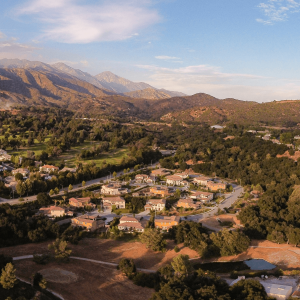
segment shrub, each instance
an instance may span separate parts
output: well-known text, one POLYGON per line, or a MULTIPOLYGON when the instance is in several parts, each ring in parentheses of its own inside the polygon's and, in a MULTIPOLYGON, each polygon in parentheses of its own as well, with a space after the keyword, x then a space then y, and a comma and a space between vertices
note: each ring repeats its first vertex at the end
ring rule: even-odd
POLYGON ((51 257, 50 256, 49 254, 44 254, 40 255, 36 254, 37 255, 33 255, 33 260, 35 263, 44 265, 48 263, 49 262, 51 257))
POLYGON ((150 273, 152 274, 137 272, 133 278, 134 285, 135 284, 142 287, 155 288, 159 283, 159 278, 157 274, 155 273, 156 274, 150 273))
POLYGON ((118 269, 128 277, 131 277, 136 271, 136 267, 132 259, 128 259, 125 258, 121 259, 118 265, 118 269))
POLYGON ((174 250, 177 254, 180 250, 178 246, 175 246, 174 249, 174 250))

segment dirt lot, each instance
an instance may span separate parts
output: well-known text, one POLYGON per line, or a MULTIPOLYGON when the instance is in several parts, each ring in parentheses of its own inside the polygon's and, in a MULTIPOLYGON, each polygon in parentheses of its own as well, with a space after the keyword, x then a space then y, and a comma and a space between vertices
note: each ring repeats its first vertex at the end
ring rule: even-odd
MULTIPOLYGON (((118 263, 121 258, 133 258, 138 268, 157 270, 163 265, 171 261, 178 254, 173 250, 175 246, 174 242, 168 240, 167 250, 165 253, 155 252, 146 248, 145 245, 139 242, 123 242, 111 240, 95 239, 89 239, 87 238, 80 241, 78 245, 70 245, 70 247, 73 251, 71 256, 75 256, 92 259, 101 261, 118 263)), ((0 252, 1 253, 15 257, 18 256, 44 253, 48 251, 47 247, 50 241, 42 243, 22 245, 14 247, 2 248, 0 252)), ((182 245, 178 245, 181 250, 179 254, 187 254, 191 258, 199 257, 198 256, 197 252, 184 247, 182 245)))
POLYGON ((247 251, 235 256, 221 257, 217 259, 209 260, 212 261, 239 261, 254 258, 260 259, 264 259, 269 262, 273 264, 277 265, 284 270, 291 269, 296 269, 300 270, 300 248, 285 244, 277 244, 267 241, 253 240, 250 246, 247 251))
POLYGON ((221 224, 217 221, 218 217, 222 222, 227 221, 232 222, 234 228, 239 228, 241 224, 239 220, 237 219, 236 215, 232 214, 228 214, 224 215, 215 216, 201 220, 201 222, 204 226, 206 225, 213 228, 220 230, 224 229, 225 228, 219 225, 221 224))
POLYGON ((60 270, 62 274, 67 274, 70 280, 64 280, 66 276, 54 276, 48 278, 48 288, 62 295, 65 300, 94 300, 98 299, 105 300, 113 300, 124 299, 132 300, 149 299, 155 290, 139 287, 134 284, 113 267, 98 265, 88 262, 77 261, 71 260, 70 263, 62 264, 51 263, 46 265, 38 265, 30 260, 24 260, 20 261, 16 261, 17 276, 25 279, 30 280, 31 275, 40 270, 45 275, 50 274, 54 271, 60 270))

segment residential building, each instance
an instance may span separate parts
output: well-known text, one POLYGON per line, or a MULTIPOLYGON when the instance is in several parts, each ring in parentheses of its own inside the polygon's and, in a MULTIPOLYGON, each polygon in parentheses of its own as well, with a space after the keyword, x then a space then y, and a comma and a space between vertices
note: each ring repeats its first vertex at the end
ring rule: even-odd
POLYGON ((91 199, 90 197, 87 197, 83 198, 70 198, 69 201, 70 206, 71 206, 79 208, 84 208, 85 206, 89 206, 93 208, 97 207, 96 206, 95 204, 91 203, 91 199))
POLYGON ((30 171, 26 168, 18 168, 20 169, 16 169, 12 170, 12 175, 17 175, 15 174, 19 173, 23 175, 23 177, 27 177, 28 174, 29 176, 30 171))
POLYGON ((142 223, 136 218, 135 217, 123 216, 120 220, 120 222, 118 226, 118 229, 124 231, 130 231, 134 230, 139 232, 143 232, 144 231, 144 227, 142 223))
POLYGON ((167 176, 171 174, 172 173, 168 170, 163 168, 158 168, 160 169, 155 169, 151 171, 151 175, 156 176, 167 176))
POLYGON ((144 174, 139 174, 135 176, 135 181, 138 183, 144 183, 149 177, 148 175, 144 174))
POLYGON ((154 187, 150 187, 150 194, 154 195, 161 196, 163 197, 172 195, 172 194, 169 189, 168 187, 164 186, 152 186, 154 187))
POLYGON ((209 177, 201 176, 199 177, 194 178, 193 182, 196 184, 203 186, 207 186, 208 183, 212 181, 213 181, 213 179, 209 177))
POLYGON ((196 192, 192 192, 194 193, 190 196, 190 198, 199 200, 200 201, 204 203, 209 202, 212 200, 213 200, 214 194, 209 192, 197 191, 196 192))
POLYGON ((254 198, 258 199, 260 197, 261 193, 261 192, 257 190, 254 190, 250 192, 250 196, 251 194, 254 198))
POLYGON ((40 167, 40 172, 48 172, 46 173, 58 171, 59 169, 58 167, 51 165, 45 165, 40 167))
POLYGON ((35 167, 38 168, 41 166, 42 166, 43 162, 42 164, 42 161, 35 161, 34 164, 35 162, 35 167))
POLYGON ((60 217, 64 215, 74 216, 73 215, 73 213, 69 211, 64 208, 56 206, 51 206, 49 207, 44 207, 40 208, 38 214, 43 214, 48 216, 49 217, 60 217))
POLYGON ((201 206, 200 202, 194 201, 193 199, 189 198, 183 198, 179 200, 176 205, 177 207, 181 207, 189 209, 191 208, 194 209, 199 209, 201 206))
POLYGON ((207 188, 212 191, 225 190, 227 186, 227 184, 226 183, 216 182, 210 181, 209 183, 208 181, 207 188))
POLYGON ((83 227, 90 231, 94 231, 100 228, 104 228, 105 226, 105 220, 103 220, 103 218, 99 216, 95 216, 83 215, 72 219, 72 225, 74 226, 78 226, 83 227))
POLYGON ((167 184, 181 186, 181 185, 188 186, 189 184, 189 182, 185 180, 180 176, 176 175, 171 175, 166 177, 166 182, 167 184))
POLYGON ((165 208, 166 204, 166 200, 164 199, 151 199, 147 201, 145 207, 144 205, 145 210, 150 210, 161 211, 165 208))
POLYGON ((296 140, 300 139, 300 135, 296 135, 295 137, 294 135, 294 139, 298 139, 296 140))
POLYGON ((260 282, 263 286, 268 296, 274 298, 278 300, 285 300, 289 298, 289 297, 292 293, 293 287, 291 286, 274 284, 269 282, 267 282, 260 280, 260 282))
POLYGON ((76 173, 77 169, 78 168, 72 168, 64 167, 63 169, 59 171, 59 173, 63 172, 67 172, 67 171, 72 173, 76 173))
POLYGON ((224 129, 226 126, 216 125, 214 125, 209 128, 220 130, 224 129))
POLYGON ((178 216, 157 216, 155 219, 155 228, 158 228, 164 230, 169 231, 169 229, 173 226, 174 226, 178 225, 180 221, 180 217, 178 216))
POLYGON ((8 154, 5 150, 1 149, 0 150, 0 161, 10 161, 11 159, 11 155, 8 154))
POLYGON ((128 189, 126 188, 122 188, 122 186, 120 184, 116 183, 110 183, 106 185, 103 185, 101 189, 101 193, 105 195, 120 195, 128 193, 128 189))
POLYGON ((185 162, 188 166, 190 166, 194 165, 194 163, 192 159, 189 160, 185 162))
POLYGON ((109 209, 109 208, 111 209, 114 204, 116 207, 117 208, 125 208, 126 201, 121 197, 106 197, 108 198, 103 198, 102 202, 104 207, 104 208, 109 209))

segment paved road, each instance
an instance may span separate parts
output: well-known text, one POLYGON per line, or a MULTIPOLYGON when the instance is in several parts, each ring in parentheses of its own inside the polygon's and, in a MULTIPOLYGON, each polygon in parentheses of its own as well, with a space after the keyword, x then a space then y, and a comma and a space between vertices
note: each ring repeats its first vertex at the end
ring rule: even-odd
POLYGON ((235 191, 229 194, 225 194, 225 200, 220 204, 213 207, 212 207, 210 211, 202 214, 189 216, 187 219, 188 220, 194 221, 197 222, 208 217, 214 216, 217 212, 219 207, 221 209, 228 208, 235 202, 236 202, 238 198, 244 191, 243 187, 236 185, 232 185, 235 191))

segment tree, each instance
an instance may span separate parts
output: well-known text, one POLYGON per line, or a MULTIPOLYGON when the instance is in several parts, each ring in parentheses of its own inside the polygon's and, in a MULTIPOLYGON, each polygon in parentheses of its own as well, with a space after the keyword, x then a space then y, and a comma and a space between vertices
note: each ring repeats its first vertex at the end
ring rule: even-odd
POLYGON ((188 255, 184 255, 180 254, 176 257, 172 259, 174 260, 171 262, 171 265, 174 270, 176 276, 180 278, 183 278, 188 276, 193 270, 189 260, 189 256, 188 255))
POLYGON ((117 174, 114 170, 113 174, 112 174, 115 179, 116 179, 117 174))
POLYGON ((68 188, 69 191, 73 190, 73 186, 70 184, 68 188))
POLYGON ((123 272, 126 276, 130 277, 131 276, 136 272, 136 267, 132 259, 130 259, 122 258, 119 263, 118 266, 119 270, 123 272))
POLYGON ((86 183, 86 181, 82 181, 82 187, 85 187, 86 183))
POLYGON ((39 204, 39 205, 44 206, 49 205, 52 201, 51 197, 48 194, 44 193, 39 193, 37 196, 37 200, 39 204))
POLYGON ((69 259, 69 257, 72 252, 72 250, 67 249, 68 243, 67 241, 56 239, 53 243, 48 245, 48 247, 50 250, 54 250, 55 255, 55 259, 56 259, 59 261, 68 261, 69 259))
POLYGON ((16 181, 20 181, 23 180, 23 175, 20 173, 16 173, 15 175, 15 179, 16 181))
POLYGON ((236 283, 231 287, 230 288, 230 294, 232 298, 232 299, 239 300, 253 300, 251 299, 260 300, 265 300, 269 299, 265 290, 261 283, 259 281, 252 279, 249 279, 245 280, 241 280, 236 283))
POLYGON ((54 192, 57 196, 59 193, 59 188, 57 186, 54 190, 54 192))
POLYGON ((217 233, 211 233, 210 237, 214 244, 219 250, 221 256, 226 256, 235 255, 244 251, 246 251, 249 246, 250 242, 250 239, 243 233, 239 231, 230 231, 225 229, 217 233))
POLYGON ((53 196, 55 193, 53 189, 51 189, 49 193, 50 196, 53 196))
POLYGON ((33 277, 33 286, 43 288, 41 289, 46 289, 47 287, 47 282, 40 273, 36 272, 33 277))
POLYGON ((19 181, 16 187, 16 190, 19 195, 22 196, 26 193, 26 184, 24 182, 20 181, 19 181))
POLYGON ((15 271, 14 267, 12 263, 7 263, 5 267, 5 268, 2 269, 1 277, 0 278, 0 282, 3 288, 6 289, 12 289, 14 286, 17 280, 15 275, 15 271))
POLYGON ((160 233, 158 229, 152 228, 146 228, 145 230, 140 237, 141 242, 145 244, 146 244, 146 246, 154 251, 164 251, 166 246, 166 242, 163 236, 164 235, 160 233))

